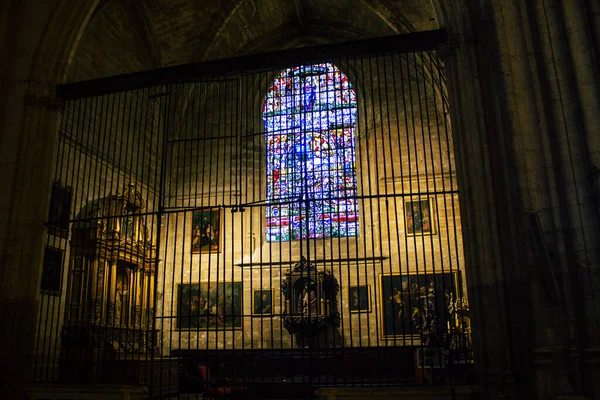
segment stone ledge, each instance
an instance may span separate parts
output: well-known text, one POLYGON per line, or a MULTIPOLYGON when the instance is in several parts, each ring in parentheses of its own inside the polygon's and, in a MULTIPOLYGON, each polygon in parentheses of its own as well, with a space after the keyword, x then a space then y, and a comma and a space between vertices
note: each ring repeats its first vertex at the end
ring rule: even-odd
POLYGON ((99 384, 95 385, 71 384, 37 384, 25 387, 26 399, 31 400, 53 399, 68 400, 99 400, 103 399, 110 400, 134 400, 147 398, 148 394, 148 390, 145 386, 129 385, 103 385, 99 384))
POLYGON ((385 399, 402 399, 402 398, 414 400, 429 399, 454 399, 458 400, 475 399, 479 399, 483 392, 483 388, 476 386, 458 386, 454 388, 454 394, 450 386, 429 386, 419 387, 411 386, 409 387, 347 387, 325 388, 318 389, 315 393, 318 399, 331 400, 354 399, 370 400, 385 399))

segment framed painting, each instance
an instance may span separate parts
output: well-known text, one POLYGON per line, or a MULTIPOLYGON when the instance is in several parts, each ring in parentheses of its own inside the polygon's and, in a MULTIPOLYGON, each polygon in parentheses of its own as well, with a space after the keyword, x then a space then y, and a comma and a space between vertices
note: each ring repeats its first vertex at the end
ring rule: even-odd
POLYGON ((60 295, 63 270, 63 250, 47 246, 44 253, 43 267, 41 281, 41 289, 42 293, 56 296, 60 295))
POLYGON ((59 182, 54 182, 51 191, 50 207, 47 221, 48 231, 50 234, 62 237, 68 237, 69 225, 71 209, 72 195, 72 188, 68 186, 64 186, 59 182))
POLYGON ((433 208, 431 198, 426 199, 410 200, 404 200, 404 212, 406 227, 406 236, 427 235, 435 234, 434 218, 432 212, 433 208))
POLYGON ((225 330, 238 329, 242 327, 242 282, 205 282, 199 283, 179 284, 177 290, 177 306, 176 329, 208 329, 225 330))
POLYGON ((191 246, 192 250, 192 254, 207 253, 220 253, 221 249, 221 208, 207 208, 193 211, 191 228, 192 232, 191 238, 192 242, 191 246))
POLYGON ((269 288, 269 290, 253 290, 253 296, 252 300, 253 302, 252 306, 253 311, 253 315, 272 315, 272 292, 269 288))
POLYGON ((452 309, 456 296, 456 273, 442 273, 438 274, 392 275, 381 274, 379 291, 381 311, 380 316, 380 331, 383 339, 402 339, 411 340, 412 344, 434 344, 450 331, 450 326, 455 326, 454 315, 452 309))
POLYGON ((371 289, 369 284, 364 286, 353 286, 349 287, 348 295, 350 312, 354 313, 363 312, 371 312, 371 289))

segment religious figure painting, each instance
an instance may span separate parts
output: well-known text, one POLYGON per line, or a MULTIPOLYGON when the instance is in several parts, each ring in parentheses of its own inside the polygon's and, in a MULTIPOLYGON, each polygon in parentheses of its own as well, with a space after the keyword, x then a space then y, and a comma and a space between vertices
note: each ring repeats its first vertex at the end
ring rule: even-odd
POLYGON ((226 330, 242 328, 242 282, 203 282, 178 285, 178 295, 176 329, 208 329, 226 330))
POLYGON ((435 232, 433 221, 432 209, 430 199, 419 200, 410 200, 404 202, 404 209, 406 225, 406 232, 407 236, 426 235, 434 234, 435 232))
POLYGON ((381 330, 383 339, 406 339, 412 341, 405 344, 440 345, 445 336, 455 324, 453 310, 456 297, 456 286, 455 275, 451 273, 440 273, 438 274, 397 275, 380 275, 380 280, 381 330))
POLYGON ((218 208, 208 208, 194 211, 192 218, 192 253, 219 253, 221 250, 221 210, 218 208))
POLYGON ((272 314, 272 290, 254 290, 253 293, 253 315, 268 315, 272 314))
POLYGON ((47 224, 50 234, 62 237, 68 237, 69 224, 72 198, 72 187, 61 185, 59 182, 55 182, 52 187, 49 212, 47 224))
POLYGON ((295 282, 296 304, 296 315, 305 317, 314 318, 319 317, 319 309, 317 289, 317 284, 313 279, 307 278, 302 278, 295 282))
POLYGON ((113 323, 116 325, 126 325, 129 323, 130 309, 130 298, 131 278, 132 272, 135 268, 132 264, 119 260, 117 264, 117 269, 115 293, 115 311, 113 323))
POLYGON ((57 296, 60 295, 63 269, 63 250, 62 250, 47 246, 45 249, 41 282, 41 289, 43 293, 57 296))
POLYGON ((364 286, 353 286, 349 287, 349 307, 351 312, 371 312, 370 289, 370 285, 366 285, 364 286))

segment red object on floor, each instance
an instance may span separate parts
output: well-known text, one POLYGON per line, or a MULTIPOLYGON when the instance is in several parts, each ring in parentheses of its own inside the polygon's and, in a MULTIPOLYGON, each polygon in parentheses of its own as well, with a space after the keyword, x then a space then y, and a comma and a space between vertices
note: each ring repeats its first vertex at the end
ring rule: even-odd
POLYGON ((201 389, 203 394, 209 396, 221 397, 240 394, 246 391, 246 387, 243 383, 233 380, 226 379, 217 381, 212 380, 210 376, 210 369, 204 365, 199 365, 198 368, 199 378, 203 385, 201 389))

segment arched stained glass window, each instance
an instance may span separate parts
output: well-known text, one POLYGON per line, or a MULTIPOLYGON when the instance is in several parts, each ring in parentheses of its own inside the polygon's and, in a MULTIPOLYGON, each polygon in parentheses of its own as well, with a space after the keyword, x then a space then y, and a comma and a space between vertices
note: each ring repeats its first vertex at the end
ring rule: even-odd
POLYGON ((263 103, 263 118, 265 126, 267 174, 266 238, 269 242, 329 237, 349 237, 358 235, 359 229, 357 199, 357 180, 355 168, 355 142, 354 131, 357 111, 356 94, 345 75, 332 65, 326 63, 285 69, 275 80, 263 103))

